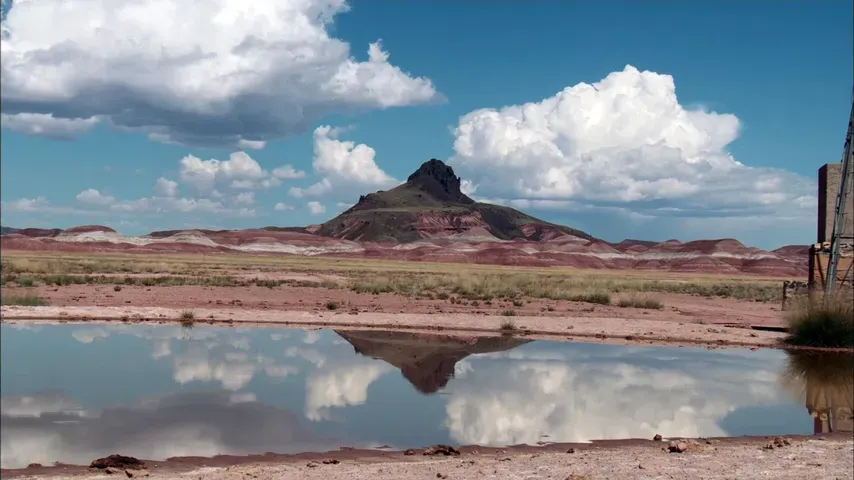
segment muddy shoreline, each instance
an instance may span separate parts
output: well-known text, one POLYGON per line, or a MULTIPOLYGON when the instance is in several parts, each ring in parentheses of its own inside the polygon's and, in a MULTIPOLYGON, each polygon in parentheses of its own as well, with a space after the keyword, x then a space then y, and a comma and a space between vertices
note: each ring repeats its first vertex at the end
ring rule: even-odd
MULTIPOLYGON (((626 345, 643 345, 796 349, 849 352, 853 349, 792 347, 784 344, 785 333, 752 328, 748 325, 714 325, 672 322, 644 319, 577 317, 538 317, 518 316, 510 317, 470 314, 446 314, 442 315, 374 313, 283 311, 236 309, 194 309, 191 325, 200 325, 310 329, 338 328, 356 330, 404 331, 414 333, 427 333, 466 337, 510 335, 533 340, 564 341, 626 345), (502 330, 502 323, 512 321, 513 330, 502 330)), ((161 324, 180 325, 183 310, 163 307, 42 307, 2 306, 0 313, 3 322, 80 323, 161 324)))
MULTIPOLYGON (((592 474, 590 478, 656 478, 656 474, 678 473, 681 478, 751 478, 726 469, 746 467, 736 457, 749 456, 758 464, 767 463, 780 467, 781 474, 794 468, 805 469, 800 476, 778 476, 774 478, 829 478, 854 472, 854 466, 851 462, 854 444, 849 431, 811 436, 754 436, 687 439, 683 438, 598 440, 587 443, 554 443, 542 445, 518 445, 503 447, 459 446, 459 456, 424 456, 422 447, 409 454, 399 450, 342 448, 334 451, 287 454, 270 453, 244 456, 222 455, 211 457, 175 457, 160 461, 144 460, 147 468, 143 475, 153 478, 291 478, 375 478, 480 478, 471 472, 472 468, 480 473, 497 465, 512 470, 529 461, 553 468, 555 474, 592 474), (702 471, 700 476, 685 470, 685 462, 710 463, 722 471, 702 471), (667 451, 670 442, 684 443, 689 449, 679 453, 667 451), (790 439, 791 445, 770 448, 776 438, 790 439)), ((105 472, 82 465, 57 464, 53 466, 36 465, 25 468, 0 470, 1 478, 105 478, 105 472)), ((130 456, 134 452, 120 452, 130 456)))
MULTIPOLYGON (((334 312, 320 313, 301 311, 282 311, 235 309, 194 309, 193 325, 248 326, 308 329, 329 328, 363 329, 435 333, 464 336, 512 335, 532 339, 646 345, 725 346, 755 348, 783 348, 784 333, 752 329, 743 325, 729 326, 679 323, 642 319, 611 318, 502 316, 469 314, 446 314, 442 315, 374 313, 354 314, 347 312, 334 312), (502 323, 512 321, 513 330, 502 330, 502 323)), ((4 322, 42 322, 180 324, 181 309, 157 307, 40 307, 2 306, 0 316, 4 322)))

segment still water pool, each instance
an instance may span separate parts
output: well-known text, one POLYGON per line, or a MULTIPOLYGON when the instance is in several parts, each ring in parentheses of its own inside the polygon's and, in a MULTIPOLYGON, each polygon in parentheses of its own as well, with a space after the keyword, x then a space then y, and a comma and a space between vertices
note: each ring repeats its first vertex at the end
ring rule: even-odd
POLYGON ((783 351, 660 347, 633 347, 535 341, 507 338, 455 339, 406 333, 283 329, 125 325, 2 324, 0 454, 3 468, 23 467, 32 462, 82 464, 115 452, 156 461, 175 456, 201 456, 324 451, 344 446, 409 448, 441 443, 497 446, 541 442, 574 442, 619 438, 650 438, 655 434, 690 437, 759 434, 809 434, 828 426, 813 418, 809 411, 851 402, 851 355, 829 361, 799 360, 783 351), (848 370, 842 374, 827 373, 809 390, 810 367, 819 364, 848 370))

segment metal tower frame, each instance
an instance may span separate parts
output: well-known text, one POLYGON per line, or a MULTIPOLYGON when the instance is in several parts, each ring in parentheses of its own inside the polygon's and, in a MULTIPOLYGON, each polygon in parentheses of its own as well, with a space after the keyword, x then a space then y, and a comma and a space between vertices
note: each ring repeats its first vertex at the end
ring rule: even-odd
POLYGON ((840 184, 837 196, 831 242, 831 251, 825 284, 825 292, 827 296, 833 295, 838 282, 837 274, 841 244, 841 237, 844 231, 845 219, 845 209, 848 193, 848 183, 852 167, 852 146, 854 131, 854 90, 852 90, 852 105, 843 153, 840 184))

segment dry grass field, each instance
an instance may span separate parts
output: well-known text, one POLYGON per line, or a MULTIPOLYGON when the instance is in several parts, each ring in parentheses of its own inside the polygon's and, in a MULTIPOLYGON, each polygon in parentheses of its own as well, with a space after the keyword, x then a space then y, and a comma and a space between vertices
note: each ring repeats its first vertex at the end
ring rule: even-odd
POLYGON ((415 298, 488 302, 494 299, 544 299, 576 301, 607 305, 612 303, 611 294, 624 294, 616 304, 623 307, 660 309, 662 305, 654 295, 664 293, 765 302, 781 301, 782 289, 780 279, 745 276, 704 275, 649 271, 584 270, 568 268, 539 268, 468 264, 357 260, 324 257, 241 255, 179 255, 77 254, 4 251, 2 259, 2 284, 27 288, 38 285, 81 285, 85 284, 140 285, 148 287, 161 287, 190 285, 228 287, 254 286, 272 288, 285 285, 329 289, 348 289, 354 292, 370 294, 392 293, 415 298), (294 273, 329 277, 315 281, 286 278, 294 273))

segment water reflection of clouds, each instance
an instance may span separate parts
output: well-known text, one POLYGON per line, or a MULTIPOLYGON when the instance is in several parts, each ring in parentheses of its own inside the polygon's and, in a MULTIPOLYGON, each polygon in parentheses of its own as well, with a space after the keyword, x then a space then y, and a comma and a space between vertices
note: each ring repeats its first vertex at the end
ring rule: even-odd
POLYGON ((4 397, 0 457, 1 468, 21 468, 32 462, 50 464, 55 461, 74 464, 117 452, 133 452, 134 456, 151 459, 163 459, 174 456, 212 456, 226 452, 239 455, 274 451, 288 453, 333 447, 333 442, 319 437, 302 427, 297 416, 285 410, 256 402, 253 393, 228 394, 224 392, 184 393, 144 399, 133 404, 82 413, 77 402, 54 392, 28 395, 25 400, 19 397, 4 397))
POLYGON ((288 347, 285 352, 285 356, 291 358, 300 358, 317 367, 308 374, 306 380, 306 396, 305 415, 309 420, 316 421, 331 419, 332 408, 360 405, 365 403, 369 386, 380 377, 393 369, 390 365, 360 356, 354 357, 352 353, 338 348, 332 349, 330 353, 323 353, 316 348, 300 347, 288 347))
POLYGON ((368 361, 351 361, 346 364, 321 368, 309 375, 307 382, 306 408, 305 413, 307 418, 314 421, 330 419, 330 409, 364 404, 367 399, 368 388, 375 381, 384 374, 392 370, 389 365, 368 361))
POLYGON ((81 404, 75 400, 69 397, 62 392, 54 390, 44 390, 28 395, 9 395, 0 397, 0 412, 3 416, 22 417, 39 417, 43 415, 61 413, 70 414, 81 416, 86 414, 81 404))
POLYGON ((329 419, 332 409, 362 404, 366 401, 369 384, 392 367, 367 359, 353 359, 352 353, 339 348, 329 354, 321 344, 328 343, 331 332, 310 332, 292 337, 288 332, 268 341, 286 343, 284 350, 258 349, 248 334, 239 330, 208 327, 185 329, 169 326, 107 325, 96 327, 70 328, 70 337, 93 348, 113 336, 129 336, 150 342, 152 359, 170 362, 172 379, 178 384, 216 382, 224 391, 171 394, 167 393, 135 401, 132 405, 86 407, 63 392, 42 392, 21 396, 3 396, 2 468, 22 467, 31 462, 50 463, 56 461, 77 463, 118 451, 130 452, 139 457, 159 459, 171 456, 262 453, 267 451, 292 452, 335 447, 331 444, 316 445, 318 438, 300 426, 300 416, 315 421, 329 419), (257 393, 246 390, 255 376, 260 374, 275 382, 303 373, 305 385, 304 411, 299 417, 289 410, 259 402, 257 393))
MULTIPOLYGON (((152 341, 152 358, 159 359, 171 356, 173 361, 173 379, 181 385, 196 382, 218 382, 225 390, 238 391, 246 387, 258 373, 263 372, 269 377, 281 379, 300 373, 300 368, 294 365, 281 363, 269 356, 248 354, 252 347, 248 329, 243 328, 227 329, 202 328, 182 329, 175 327, 151 327, 120 325, 111 325, 95 329, 87 328, 75 329, 71 336, 83 343, 90 343, 96 339, 105 339, 111 334, 127 334, 152 341), (171 342, 179 340, 182 347, 176 353, 171 342)), ((371 384, 384 374, 392 370, 388 364, 361 357, 354 357, 352 353, 337 347, 326 353, 316 346, 322 340, 324 331, 311 330, 292 337, 290 333, 274 333, 269 335, 272 341, 299 341, 298 345, 286 347, 283 353, 286 359, 301 360, 311 365, 306 374, 305 417, 314 421, 329 420, 332 409, 364 404, 371 384)))
POLYGON ((774 402, 777 396, 776 381, 779 373, 766 370, 769 363, 767 354, 741 355, 737 363, 721 354, 702 354, 693 361, 691 355, 680 355, 675 363, 662 351, 635 349, 543 349, 536 350, 524 346, 512 351, 471 357, 457 364, 457 378, 447 388, 446 421, 452 439, 460 443, 493 444, 535 443, 545 435, 552 441, 583 441, 606 438, 648 438, 656 434, 691 437, 727 435, 718 424, 728 413, 741 406, 774 402))
POLYGON ((107 331, 101 328, 93 328, 91 329, 83 329, 75 330, 71 333, 74 338, 82 343, 91 343, 96 340, 106 338, 110 335, 107 331))
MULTIPOLYGON (((61 338, 72 344, 83 343, 93 359, 114 354, 114 348, 104 346, 119 335, 140 338, 125 353, 148 363, 139 367, 143 373, 124 378, 135 384, 130 399, 166 385, 165 392, 119 407, 91 404, 90 388, 82 376, 65 383, 66 392, 39 392, 21 396, 3 396, 2 466, 19 463, 87 460, 119 450, 150 458, 178 455, 307 450, 314 437, 301 430, 299 421, 318 431, 343 432, 339 426, 356 429, 348 445, 389 438, 385 443, 405 444, 411 424, 406 421, 380 432, 360 424, 361 418, 407 418, 423 414, 425 423, 444 420, 448 431, 416 437, 427 441, 490 444, 535 443, 548 433, 550 441, 585 441, 593 438, 650 437, 657 432, 669 436, 724 435, 720 420, 739 406, 774 403, 778 399, 777 374, 769 365, 781 365, 782 353, 730 350, 723 352, 688 349, 659 349, 557 344, 535 342, 506 352, 473 355, 456 363, 455 376, 441 396, 417 397, 418 407, 399 401, 391 412, 385 399, 369 397, 373 385, 396 368, 385 362, 357 354, 331 331, 292 332, 199 326, 188 330, 172 326, 128 325, 81 326, 63 325, 61 338), (221 390, 213 393, 168 393, 190 385, 221 390), (221 417, 251 416, 250 425, 234 425, 221 417), (271 425, 282 427, 282 439, 267 431, 266 414, 271 425), (85 405, 68 396, 72 391, 85 405), (204 411, 192 413, 195 404, 204 411), (431 401, 438 409, 425 408, 431 401)), ((395 376, 394 382, 383 382, 382 390, 406 398, 413 391, 402 376, 395 376)), ((41 338, 24 332, 17 334, 32 339, 41 338)))
POLYGON ((234 391, 242 389, 253 379, 256 374, 263 371, 272 377, 283 378, 290 374, 298 373, 300 369, 289 365, 279 365, 271 358, 260 355, 253 356, 246 353, 251 349, 251 340, 246 334, 250 331, 245 328, 238 328, 218 331, 211 328, 182 328, 170 326, 157 327, 121 325, 109 325, 95 328, 80 328, 72 331, 71 336, 82 343, 88 343, 114 335, 130 335, 151 341, 151 358, 158 359, 173 357, 173 379, 181 385, 193 382, 217 382, 226 390, 234 391), (182 347, 176 353, 172 347, 173 341, 179 341, 182 347))

